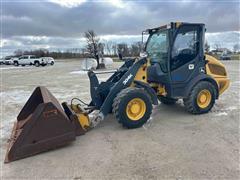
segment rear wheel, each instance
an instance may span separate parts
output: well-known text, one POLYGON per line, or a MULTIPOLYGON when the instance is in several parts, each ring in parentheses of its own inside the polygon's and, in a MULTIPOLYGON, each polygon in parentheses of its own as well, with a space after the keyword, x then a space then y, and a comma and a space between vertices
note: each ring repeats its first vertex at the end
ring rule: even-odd
POLYGON ((51 65, 54 65, 54 62, 52 60, 51 65))
POLYGON ((18 66, 19 64, 16 60, 14 63, 14 66, 18 66))
POLYGON ((142 126, 149 119, 152 112, 152 106, 151 99, 147 93, 147 92, 143 90, 143 89, 130 87, 125 89, 120 92, 114 100, 113 107, 113 112, 115 116, 119 123, 121 123, 124 127, 131 128, 137 128, 142 126))
POLYGON ((41 64, 37 61, 33 63, 35 64, 34 65, 37 67, 41 66, 39 65, 41 64))
POLYGON ((216 96, 216 89, 212 83, 205 81, 200 81, 192 90, 188 98, 184 99, 184 105, 188 112, 195 114, 201 114, 209 112, 212 108, 215 102, 216 96))
POLYGON ((159 101, 164 104, 168 105, 172 105, 176 103, 177 99, 170 98, 162 96, 158 96, 159 101))

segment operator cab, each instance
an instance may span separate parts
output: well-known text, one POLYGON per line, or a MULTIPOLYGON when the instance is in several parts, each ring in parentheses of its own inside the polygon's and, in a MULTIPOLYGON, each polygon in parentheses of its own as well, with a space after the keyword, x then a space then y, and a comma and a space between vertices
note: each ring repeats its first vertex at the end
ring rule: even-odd
MULTIPOLYGON (((150 67, 148 67, 148 82, 158 83, 163 84, 166 88, 168 95, 172 97, 182 97, 184 94, 183 90, 191 79, 199 74, 199 68, 204 68, 205 64, 203 48, 204 40, 204 33, 205 29, 204 24, 182 23, 176 22, 178 23, 171 23, 167 25, 152 29, 149 29, 142 33, 148 33, 149 35, 145 48, 145 50, 150 61, 150 67)), ((205 72, 202 69, 201 72, 205 72)))

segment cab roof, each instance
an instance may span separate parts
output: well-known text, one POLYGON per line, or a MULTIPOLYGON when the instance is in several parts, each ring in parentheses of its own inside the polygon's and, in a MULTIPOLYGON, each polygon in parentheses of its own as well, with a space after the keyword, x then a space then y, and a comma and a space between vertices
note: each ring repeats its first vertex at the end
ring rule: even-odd
POLYGON ((168 29, 172 28, 170 29, 174 28, 176 29, 183 25, 191 25, 204 26, 204 24, 202 23, 196 23, 180 22, 169 22, 171 23, 161 26, 155 28, 147 29, 144 31, 142 32, 145 33, 151 33, 151 32, 163 29, 168 29))

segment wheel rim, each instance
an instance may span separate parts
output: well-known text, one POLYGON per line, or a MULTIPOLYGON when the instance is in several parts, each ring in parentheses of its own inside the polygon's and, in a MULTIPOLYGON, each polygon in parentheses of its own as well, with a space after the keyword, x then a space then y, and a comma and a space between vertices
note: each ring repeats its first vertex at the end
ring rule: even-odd
POLYGON ((201 90, 198 95, 197 99, 197 103, 200 108, 204 108, 208 107, 211 101, 212 97, 212 96, 209 90, 205 89, 203 90, 201 90))
POLYGON ((128 102, 127 106, 126 111, 128 118, 134 121, 136 121, 142 118, 144 115, 146 111, 146 105, 144 101, 142 99, 138 98, 136 98, 132 99, 132 100, 128 102))

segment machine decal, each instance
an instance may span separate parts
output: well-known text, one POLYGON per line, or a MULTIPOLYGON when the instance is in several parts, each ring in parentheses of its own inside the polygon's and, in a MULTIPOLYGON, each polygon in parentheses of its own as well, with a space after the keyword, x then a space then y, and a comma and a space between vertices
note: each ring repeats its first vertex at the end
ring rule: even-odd
POLYGON ((123 84, 126 85, 127 83, 133 76, 132 74, 129 74, 127 78, 123 81, 123 84))

